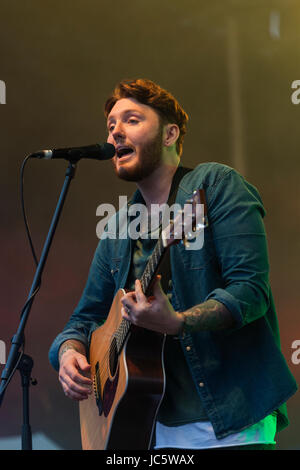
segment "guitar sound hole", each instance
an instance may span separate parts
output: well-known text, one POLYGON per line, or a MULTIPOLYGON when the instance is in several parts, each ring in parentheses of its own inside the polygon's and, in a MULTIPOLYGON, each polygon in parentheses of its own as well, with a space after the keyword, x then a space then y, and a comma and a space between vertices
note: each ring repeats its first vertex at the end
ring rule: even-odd
POLYGON ((116 339, 114 338, 111 344, 109 352, 109 363, 110 373, 112 377, 115 375, 117 369, 118 363, 118 355, 116 339))

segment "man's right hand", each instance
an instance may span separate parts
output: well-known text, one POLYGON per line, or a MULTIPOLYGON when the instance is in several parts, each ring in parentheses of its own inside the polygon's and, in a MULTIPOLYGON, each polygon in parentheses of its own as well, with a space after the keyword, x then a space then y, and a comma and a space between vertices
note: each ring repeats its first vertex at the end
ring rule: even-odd
POLYGON ((79 348, 76 340, 77 345, 72 344, 75 342, 68 341, 61 346, 59 354, 60 359, 59 380, 66 396, 74 400, 82 400, 87 399, 92 390, 92 381, 90 377, 90 371, 91 367, 86 358, 84 347, 81 342, 79 348))

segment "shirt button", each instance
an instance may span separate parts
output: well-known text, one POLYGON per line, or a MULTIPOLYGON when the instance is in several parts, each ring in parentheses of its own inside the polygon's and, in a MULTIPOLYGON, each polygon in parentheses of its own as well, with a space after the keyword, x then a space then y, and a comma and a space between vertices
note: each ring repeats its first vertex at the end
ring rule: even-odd
POLYGON ((204 387, 204 383, 202 382, 200 382, 199 385, 200 387, 204 387))
POLYGON ((190 351, 191 349, 190 345, 189 347, 188 345, 186 348, 187 351, 190 351))

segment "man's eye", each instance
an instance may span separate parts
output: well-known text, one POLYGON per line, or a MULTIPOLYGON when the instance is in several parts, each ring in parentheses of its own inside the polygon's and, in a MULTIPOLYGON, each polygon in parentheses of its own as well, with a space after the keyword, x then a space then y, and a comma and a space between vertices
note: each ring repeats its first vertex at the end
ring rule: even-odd
POLYGON ((138 123, 138 120, 135 118, 131 118, 127 120, 129 121, 127 122, 134 124, 138 123))

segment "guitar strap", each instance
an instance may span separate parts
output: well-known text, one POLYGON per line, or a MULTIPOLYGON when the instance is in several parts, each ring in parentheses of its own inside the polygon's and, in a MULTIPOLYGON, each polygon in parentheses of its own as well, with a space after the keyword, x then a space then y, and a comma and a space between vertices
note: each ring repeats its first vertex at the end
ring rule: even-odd
MULTIPOLYGON (((163 258, 158 271, 162 276, 161 280, 161 284, 163 291, 167 294, 169 290, 171 277, 170 248, 168 248, 163 258)), ((175 202, 178 188, 181 179, 189 172, 193 169, 180 166, 177 169, 173 178, 168 200, 167 203, 170 208, 175 202)))

